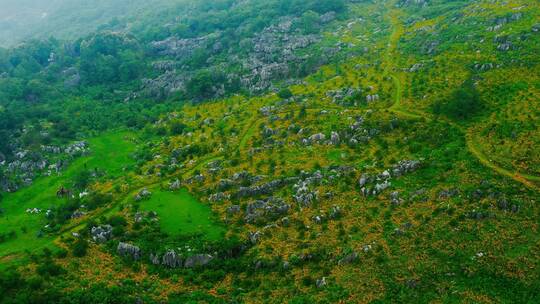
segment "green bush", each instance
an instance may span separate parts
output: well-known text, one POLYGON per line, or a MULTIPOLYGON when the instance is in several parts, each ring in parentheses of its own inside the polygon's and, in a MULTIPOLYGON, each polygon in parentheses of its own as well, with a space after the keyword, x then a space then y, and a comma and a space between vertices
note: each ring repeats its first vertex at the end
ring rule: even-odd
POLYGON ((482 103, 480 95, 473 82, 471 79, 465 81, 463 85, 454 91, 448 100, 439 101, 434 105, 433 112, 437 115, 443 115, 455 120, 464 120, 469 119, 479 112, 482 108, 482 103))
POLYGON ((287 99, 292 97, 293 95, 290 89, 286 88, 281 90, 278 93, 278 97, 279 97, 283 99, 287 99))
POLYGON ((87 254, 88 246, 88 242, 84 239, 80 238, 74 243, 72 248, 72 252, 75 257, 83 257, 87 254))

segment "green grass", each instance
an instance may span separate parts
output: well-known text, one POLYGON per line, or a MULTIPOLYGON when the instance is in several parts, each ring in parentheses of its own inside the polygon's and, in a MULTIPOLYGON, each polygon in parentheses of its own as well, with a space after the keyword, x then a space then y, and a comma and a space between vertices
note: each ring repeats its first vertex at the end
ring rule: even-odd
POLYGON ((18 253, 25 250, 34 251, 52 244, 53 236, 37 237, 37 234, 46 223, 44 213, 31 215, 26 213, 26 208, 39 208, 45 210, 63 203, 64 201, 56 197, 56 191, 63 185, 69 188, 71 179, 85 168, 90 169, 97 168, 106 172, 108 177, 112 178, 120 175, 126 165, 133 163, 129 156, 135 149, 135 144, 131 141, 126 139, 132 133, 116 131, 104 134, 89 140, 91 151, 90 155, 76 159, 66 170, 57 175, 37 179, 34 184, 15 193, 6 194, 2 204, 4 215, 0 217, 0 233, 14 231, 18 234, 16 238, 0 244, 0 257, 18 253))
POLYGON ((330 161, 336 164, 343 164, 344 162, 344 158, 346 158, 348 153, 344 151, 342 150, 344 149, 333 149, 328 152, 327 157, 330 161))
POLYGON ((141 209, 147 211, 154 211, 158 214, 162 231, 171 235, 177 235, 199 233, 205 235, 208 239, 215 240, 219 239, 223 234, 225 229, 217 224, 212 218, 212 213, 210 208, 200 202, 185 189, 175 192, 161 191, 157 189, 152 189, 153 194, 150 200, 141 203, 141 209))

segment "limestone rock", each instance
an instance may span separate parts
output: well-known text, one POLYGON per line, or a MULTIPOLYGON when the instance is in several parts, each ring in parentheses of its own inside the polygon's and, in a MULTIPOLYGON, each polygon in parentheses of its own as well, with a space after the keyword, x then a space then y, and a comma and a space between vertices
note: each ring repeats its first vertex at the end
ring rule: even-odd
POLYGON ((134 260, 139 260, 141 257, 141 251, 139 247, 137 246, 122 242, 120 242, 117 248, 117 251, 119 255, 132 258, 134 260))

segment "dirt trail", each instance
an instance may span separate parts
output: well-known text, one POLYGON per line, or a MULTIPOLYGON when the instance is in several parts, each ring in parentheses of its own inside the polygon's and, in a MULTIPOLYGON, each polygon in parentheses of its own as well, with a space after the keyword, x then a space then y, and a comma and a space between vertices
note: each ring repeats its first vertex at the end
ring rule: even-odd
MULTIPOLYGON (((390 36, 387 50, 384 56, 384 75, 392 78, 394 84, 395 90, 393 103, 389 110, 399 115, 417 119, 425 119, 429 121, 433 120, 432 115, 428 113, 417 111, 412 111, 404 108, 401 102, 403 89, 399 75, 391 72, 395 66, 394 61, 399 54, 395 52, 400 36, 403 32, 403 27, 399 20, 397 11, 393 9, 389 9, 389 14, 393 30, 390 36)), ((500 174, 509 177, 533 190, 540 192, 540 187, 535 182, 540 182, 540 177, 536 176, 528 175, 506 169, 498 165, 487 157, 478 146, 471 131, 464 128, 449 120, 444 120, 462 133, 466 140, 467 148, 471 154, 475 156, 483 165, 500 174)))

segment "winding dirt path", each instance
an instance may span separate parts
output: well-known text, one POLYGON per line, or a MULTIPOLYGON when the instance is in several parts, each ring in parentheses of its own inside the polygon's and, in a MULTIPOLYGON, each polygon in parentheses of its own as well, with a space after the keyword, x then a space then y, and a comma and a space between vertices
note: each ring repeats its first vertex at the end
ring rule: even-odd
MULTIPOLYGON (((394 51, 397 49, 397 44, 403 31, 403 27, 398 17, 398 12, 394 9, 389 8, 389 14, 393 30, 389 38, 388 47, 384 57, 384 63, 385 67, 383 75, 391 77, 394 84, 395 90, 393 97, 393 103, 389 110, 399 115, 417 119, 425 119, 429 121, 434 120, 431 114, 425 112, 413 111, 404 108, 401 102, 403 89, 401 81, 398 75, 391 71, 395 66, 394 61, 398 53, 394 51)), ((520 183, 533 190, 540 192, 540 187, 534 182, 540 182, 540 177, 520 173, 516 171, 512 171, 504 168, 489 159, 481 150, 478 145, 474 140, 474 134, 470 131, 455 123, 445 118, 444 121, 450 124, 462 133, 465 138, 468 151, 477 158, 480 163, 499 174, 510 178, 520 183)))

